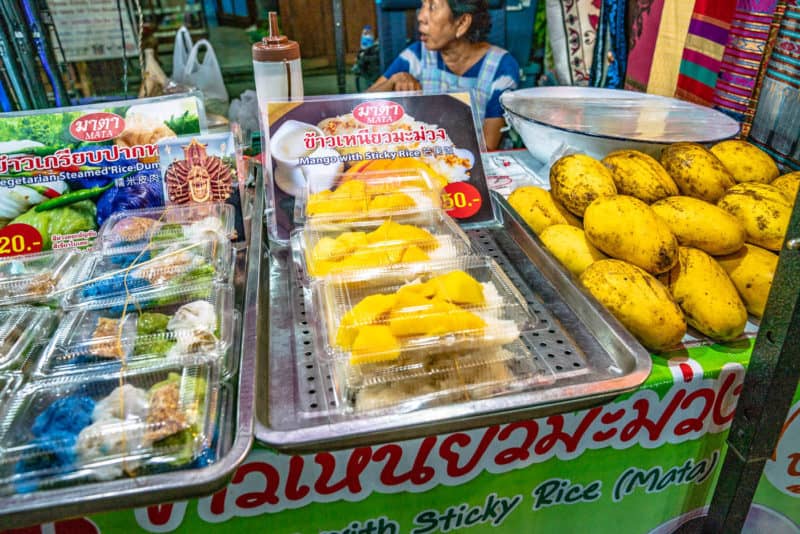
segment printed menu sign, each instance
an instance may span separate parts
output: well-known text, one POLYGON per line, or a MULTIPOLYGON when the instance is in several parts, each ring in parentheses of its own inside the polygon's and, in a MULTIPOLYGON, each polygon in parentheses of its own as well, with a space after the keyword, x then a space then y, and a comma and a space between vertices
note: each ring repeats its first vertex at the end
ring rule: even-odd
MULTIPOLYGON (((61 45, 68 62, 119 58, 123 56, 123 43, 120 27, 119 1, 115 0, 47 0, 58 34, 61 45)), ((125 31, 125 52, 129 57, 137 55, 136 38, 131 28, 131 22, 123 2, 121 22, 125 31)))
POLYGON ((269 224, 271 238, 285 242, 299 221, 297 205, 314 195, 329 198, 345 183, 382 175, 422 175, 430 186, 442 190, 442 207, 461 223, 477 223, 492 220, 494 216, 484 175, 469 93, 444 95, 384 95, 318 99, 295 102, 271 102, 267 104, 269 149, 268 168, 270 172, 269 199, 271 216, 269 224))
MULTIPOLYGON (((0 116, 0 257, 70 248, 85 248, 93 243, 100 227, 113 213, 129 209, 160 207, 167 203, 182 203, 186 199, 171 197, 160 167, 159 144, 171 140, 178 144, 176 151, 201 133, 205 120, 201 102, 192 95, 66 108, 35 113, 15 113, 0 116)), ((214 183, 205 171, 212 164, 221 167, 221 160, 207 157, 190 169, 193 184, 214 183)), ((188 172, 176 174, 170 182, 174 189, 187 182, 188 172)), ((204 154, 208 147, 202 146, 195 152, 204 154)))

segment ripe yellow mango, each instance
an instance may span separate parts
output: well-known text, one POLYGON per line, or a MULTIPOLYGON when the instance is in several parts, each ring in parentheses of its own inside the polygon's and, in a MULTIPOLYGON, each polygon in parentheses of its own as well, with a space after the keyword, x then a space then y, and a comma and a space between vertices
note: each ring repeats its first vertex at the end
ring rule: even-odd
POLYGON ((608 257, 590 243, 582 229, 567 225, 551 225, 540 234, 540 238, 548 249, 569 271, 578 277, 592 262, 608 257))
POLYGON ((665 222, 676 237, 680 245, 695 247, 713 255, 729 254, 738 250, 743 246, 746 236, 744 227, 738 219, 723 209, 702 200, 686 196, 672 196, 654 203, 650 206, 656 214, 665 222))
POLYGON ((556 200, 560 202, 571 212, 579 217, 583 217, 586 209, 596 198, 607 197, 617 194, 617 189, 611 171, 599 161, 587 155, 581 154, 571 154, 561 158, 550 168, 550 179, 551 193, 556 200))
POLYGON ((514 190, 508 198, 509 203, 535 233, 539 234, 547 227, 554 224, 566 224, 579 227, 581 222, 562 205, 554 199, 550 192, 542 188, 534 186, 523 186, 514 190))
POLYGON ((771 156, 756 146, 744 140, 727 140, 717 143, 709 149, 723 164, 733 177, 736 182, 752 182, 769 183, 781 174, 778 168, 771 156))
POLYGON ((798 189, 800 189, 800 171, 795 171, 780 176, 771 182, 771 185, 779 189, 787 195, 790 201, 795 202, 798 193, 798 189))
POLYGON ((772 185, 752 182, 739 184, 729 189, 719 201, 718 206, 736 217, 743 224, 746 234, 746 241, 770 250, 778 251, 782 246, 792 210, 792 201, 780 190, 772 185))
POLYGON ((671 270, 659 278, 666 285, 674 299, 683 311, 688 324, 709 337, 717 341, 729 341, 738 337, 743 333, 747 320, 747 312, 732 281, 723 268, 708 254, 698 249, 689 247, 679 247, 679 263, 671 270))
POLYGON ((743 300, 748 311, 756 317, 762 318, 778 262, 778 256, 770 251, 754 245, 746 243, 743 248, 733 254, 717 257, 717 261, 730 277, 743 300))
POLYGON ((695 143, 675 143, 663 149, 661 155, 660 162, 677 185, 682 194, 714 203, 721 198, 725 191, 736 183, 733 177, 721 161, 710 151, 702 145, 695 143))
POLYGON ((646 348, 656 351, 668 349, 680 343, 686 331, 686 325, 682 312, 671 296, 668 290, 654 277, 642 269, 624 261, 612 259, 595 261, 580 275, 580 280, 589 292, 613 314, 646 348))
POLYGON ((619 195, 596 199, 586 210, 584 220, 584 229, 586 236, 593 245, 610 257, 627 261, 653 274, 657 274, 670 270, 677 260, 677 241, 666 223, 657 216, 651 207, 642 201, 630 196, 619 195))
POLYGON ((649 204, 661 199, 679 194, 678 187, 670 176, 657 160, 651 156, 642 152, 634 150, 622 150, 611 152, 601 162, 611 170, 615 185, 619 194, 633 196, 649 204))

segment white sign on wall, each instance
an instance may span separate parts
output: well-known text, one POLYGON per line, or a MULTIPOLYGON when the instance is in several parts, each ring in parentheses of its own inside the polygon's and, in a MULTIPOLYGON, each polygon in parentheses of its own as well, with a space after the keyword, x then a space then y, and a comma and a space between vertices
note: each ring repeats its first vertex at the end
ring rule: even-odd
MULTIPOLYGON (((118 4, 117 0, 47 0, 67 61, 85 61, 120 58, 123 56, 123 41, 120 29, 118 4)), ((138 54, 138 49, 127 8, 127 0, 119 0, 125 34, 125 45, 126 53, 129 57, 138 54)))

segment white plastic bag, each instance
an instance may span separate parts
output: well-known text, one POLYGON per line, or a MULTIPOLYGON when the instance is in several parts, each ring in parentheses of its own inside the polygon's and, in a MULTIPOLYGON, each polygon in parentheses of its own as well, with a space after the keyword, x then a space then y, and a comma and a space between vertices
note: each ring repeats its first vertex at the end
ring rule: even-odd
POLYGON ((206 100, 216 100, 228 103, 229 97, 223 81, 222 73, 212 45, 206 39, 201 39, 193 46, 185 65, 183 83, 197 88, 202 92, 206 100), (202 64, 199 60, 200 52, 205 47, 206 52, 202 64))
POLYGON ((191 51, 193 47, 192 39, 189 31, 185 26, 181 26, 176 34, 173 51, 172 74, 171 79, 177 83, 184 83, 183 78, 186 64, 191 51))

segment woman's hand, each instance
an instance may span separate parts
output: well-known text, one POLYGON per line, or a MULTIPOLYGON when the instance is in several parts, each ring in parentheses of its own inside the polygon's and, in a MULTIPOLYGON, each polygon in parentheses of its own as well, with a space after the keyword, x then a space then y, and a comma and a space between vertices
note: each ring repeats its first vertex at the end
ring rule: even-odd
POLYGON ((422 89, 419 81, 407 72, 399 72, 392 75, 389 80, 391 82, 394 91, 416 91, 422 89))
POLYGON ((421 86, 417 79, 415 78, 407 72, 397 72, 388 79, 382 76, 366 91, 371 92, 398 91, 417 91, 421 89, 421 86))

